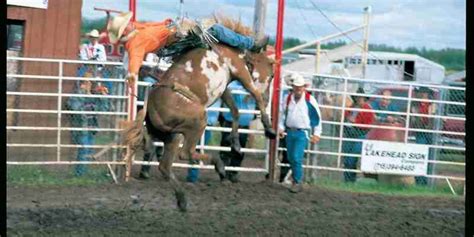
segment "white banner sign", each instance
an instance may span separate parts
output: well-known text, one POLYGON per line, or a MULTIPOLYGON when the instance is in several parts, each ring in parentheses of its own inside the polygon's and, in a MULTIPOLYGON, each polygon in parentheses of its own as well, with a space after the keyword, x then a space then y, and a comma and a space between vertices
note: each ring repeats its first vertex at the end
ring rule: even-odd
POLYGON ((426 175, 427 171, 427 163, 429 151, 429 147, 425 145, 380 141, 364 141, 362 146, 361 171, 365 172, 374 173, 400 174, 403 175, 426 175))
POLYGON ((27 7, 36 8, 47 9, 48 7, 48 0, 7 0, 7 5, 14 5, 27 7))

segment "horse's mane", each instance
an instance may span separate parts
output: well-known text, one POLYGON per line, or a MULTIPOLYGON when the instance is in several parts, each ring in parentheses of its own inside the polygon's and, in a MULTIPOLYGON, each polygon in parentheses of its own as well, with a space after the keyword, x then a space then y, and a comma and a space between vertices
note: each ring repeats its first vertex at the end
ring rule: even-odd
MULTIPOLYGON (((243 24, 240 20, 236 20, 229 17, 214 13, 211 17, 202 19, 202 23, 205 28, 209 27, 214 24, 217 23, 221 24, 226 27, 237 33, 247 36, 251 36, 255 35, 251 28, 243 24)), ((184 34, 192 29, 197 23, 193 20, 183 18, 179 23, 180 31, 184 34)))
POLYGON ((216 21, 217 22, 232 30, 237 33, 248 36, 253 36, 254 34, 250 27, 245 26, 240 20, 236 20, 229 17, 223 16, 219 14, 214 14, 213 16, 216 21))

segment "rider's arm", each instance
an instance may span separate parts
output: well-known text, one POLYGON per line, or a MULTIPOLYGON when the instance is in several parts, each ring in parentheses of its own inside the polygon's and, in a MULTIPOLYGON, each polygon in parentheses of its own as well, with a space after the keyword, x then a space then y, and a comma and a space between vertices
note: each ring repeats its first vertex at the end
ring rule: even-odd
POLYGON ((143 45, 139 45, 135 46, 133 44, 129 46, 128 53, 128 61, 129 59, 128 68, 128 72, 137 75, 142 64, 145 54, 146 54, 145 49, 143 45))

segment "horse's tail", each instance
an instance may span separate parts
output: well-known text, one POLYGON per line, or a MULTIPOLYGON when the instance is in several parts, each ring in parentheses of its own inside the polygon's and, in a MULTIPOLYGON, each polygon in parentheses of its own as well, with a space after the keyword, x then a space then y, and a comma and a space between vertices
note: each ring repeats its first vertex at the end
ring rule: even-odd
POLYGON ((135 121, 129 123, 124 126, 124 129, 122 133, 122 144, 125 145, 129 145, 132 150, 136 150, 143 144, 144 134, 145 133, 144 128, 144 120, 146 115, 146 111, 143 109, 138 112, 135 121))

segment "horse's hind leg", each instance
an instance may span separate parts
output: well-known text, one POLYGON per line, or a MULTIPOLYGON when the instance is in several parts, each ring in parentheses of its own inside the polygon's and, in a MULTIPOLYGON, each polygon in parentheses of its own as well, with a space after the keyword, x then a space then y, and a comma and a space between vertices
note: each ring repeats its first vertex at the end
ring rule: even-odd
POLYGON ((174 178, 174 176, 171 170, 172 164, 174 160, 174 159, 178 154, 181 135, 177 134, 171 134, 169 135, 163 139, 164 145, 164 149, 162 158, 158 167, 164 178, 167 180, 174 178))
MULTIPOLYGON (((153 139, 151 135, 147 132, 145 132, 144 137, 144 141, 145 145, 143 161, 152 161, 156 154, 153 143, 153 139)), ((143 179, 148 179, 150 176, 150 170, 151 166, 150 165, 142 164, 141 169, 139 177, 143 179)))
MULTIPOLYGON (((184 140, 182 149, 179 155, 181 159, 186 159, 192 161, 197 159, 201 160, 209 158, 207 155, 199 155, 196 151, 196 145, 199 140, 205 129, 206 125, 205 119, 199 119, 199 121, 195 121, 192 123, 192 127, 185 132, 184 133, 185 140, 184 140)), ((221 180, 225 178, 225 168, 224 164, 220 158, 215 156, 211 156, 211 162, 215 167, 216 172, 218 173, 221 180)))
POLYGON ((176 134, 174 134, 164 139, 164 145, 165 143, 164 150, 162 159, 160 162, 159 169, 162 174, 166 180, 169 180, 174 190, 177 201, 178 208, 183 212, 187 210, 187 199, 184 190, 182 186, 175 176, 171 170, 172 164, 175 156, 178 155, 179 150, 180 136, 176 134))

